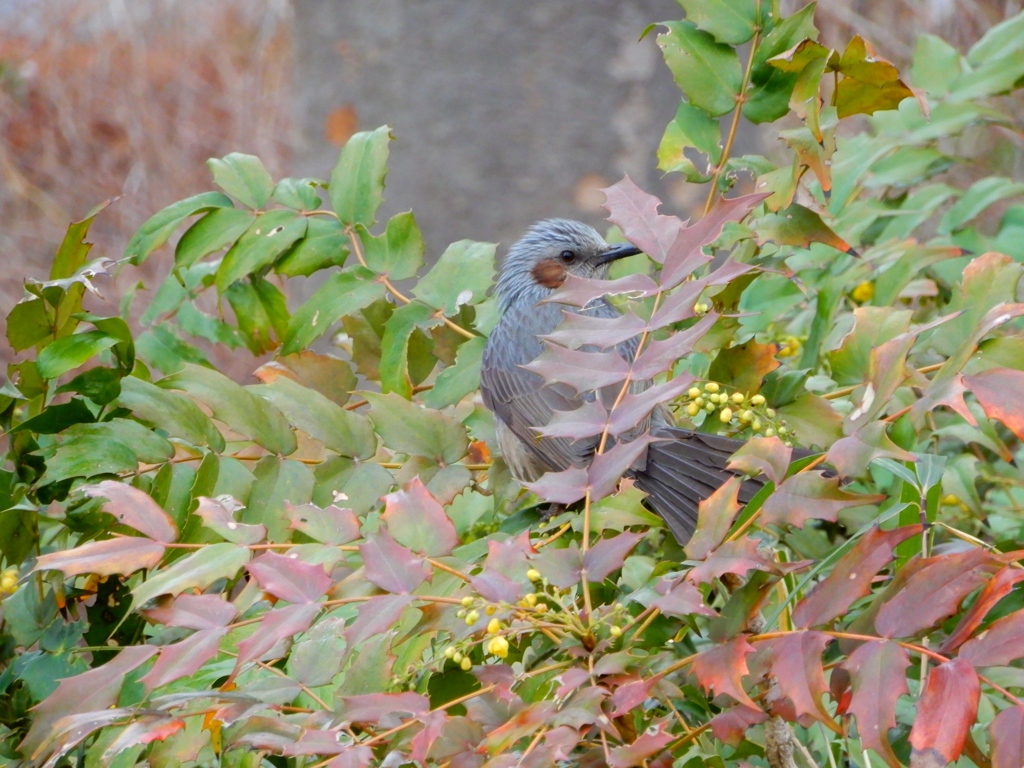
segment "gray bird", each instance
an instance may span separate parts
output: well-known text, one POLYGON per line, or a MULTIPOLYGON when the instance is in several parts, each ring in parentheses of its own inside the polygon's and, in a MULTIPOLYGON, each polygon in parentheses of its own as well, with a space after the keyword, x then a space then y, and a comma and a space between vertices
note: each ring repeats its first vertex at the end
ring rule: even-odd
MULTIPOLYGON (((641 252, 631 245, 609 245, 592 227, 572 220, 552 219, 536 223, 510 249, 502 265, 496 288, 502 314, 487 343, 482 362, 481 389, 485 405, 495 414, 498 448, 518 482, 533 482, 546 472, 586 466, 594 455, 598 438, 578 439, 539 437, 535 429, 548 424, 555 412, 579 408, 583 402, 570 386, 546 385, 542 377, 521 367, 538 357, 545 347, 539 337, 555 331, 565 310, 609 318, 621 314, 607 299, 592 302, 584 309, 542 301, 561 285, 567 273, 594 279, 607 279, 610 262, 641 252)), ((658 409, 640 429, 649 429, 662 440, 651 444, 646 455, 631 472, 637 486, 648 494, 648 504, 663 518, 678 541, 685 544, 695 530, 698 504, 735 474, 725 468, 729 457, 742 445, 743 441, 676 428, 667 409, 658 409)), ((634 338, 617 345, 617 351, 625 360, 633 360, 639 340, 634 338)), ((740 501, 746 503, 762 485, 747 479, 740 489, 740 501)), ((633 391, 645 390, 651 382, 633 382, 633 391)))

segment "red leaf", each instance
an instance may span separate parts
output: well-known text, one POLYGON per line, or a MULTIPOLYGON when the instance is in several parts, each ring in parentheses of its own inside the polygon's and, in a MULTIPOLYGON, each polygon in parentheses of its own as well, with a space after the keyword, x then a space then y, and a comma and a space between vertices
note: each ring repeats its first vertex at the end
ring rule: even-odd
POLYGON ((196 630, 211 629, 225 626, 232 621, 237 614, 237 607, 219 595, 202 595, 182 594, 177 597, 163 596, 156 599, 157 607, 140 611, 147 619, 171 627, 180 627, 196 630))
POLYGON ((546 547, 533 559, 533 566, 553 585, 562 589, 567 588, 579 582, 583 561, 582 556, 574 541, 567 548, 557 549, 553 547, 546 547))
MULTIPOLYGON (((306 728, 302 733, 298 741, 284 746, 282 753, 284 757, 303 755, 335 755, 345 752, 349 747, 338 742, 338 738, 342 735, 343 731, 310 729, 306 728)), ((350 738, 345 733, 346 741, 350 738)))
POLYGON ((325 594, 331 585, 331 580, 324 571, 323 566, 306 563, 295 556, 286 556, 271 552, 267 552, 249 563, 246 568, 255 578, 263 590, 282 600, 295 604, 312 604, 325 594))
POLYGON ((412 738, 410 759, 422 766, 427 766, 427 755, 432 745, 441 735, 449 717, 445 711, 433 711, 420 718, 425 726, 412 738))
POLYGON ((447 556, 460 543, 454 525, 440 504, 425 487, 419 477, 415 477, 400 490, 383 497, 387 507, 381 518, 388 524, 388 530, 399 543, 430 557, 447 556))
POLYGON ((590 352, 573 350, 547 343, 544 352, 533 361, 520 367, 540 375, 548 383, 563 383, 572 387, 578 392, 590 391, 621 382, 629 375, 629 364, 616 351, 606 352, 590 352))
POLYGON ((708 332, 720 316, 713 312, 709 312, 697 322, 686 329, 675 333, 667 339, 649 342, 634 362, 632 369, 633 380, 653 379, 656 375, 672 369, 675 362, 692 352, 698 341, 708 332))
POLYGON ((917 705, 917 712, 909 737, 912 747, 911 768, 942 768, 958 759, 961 753, 968 733, 976 718, 980 696, 980 682, 971 664, 963 659, 954 659, 934 667, 928 674, 926 687, 917 705))
POLYGON ((719 615, 704 603, 703 595, 694 585, 686 581, 682 581, 673 586, 669 591, 653 601, 650 605, 665 614, 683 617, 695 614, 713 617, 719 615))
POLYGON ((258 660, 279 642, 309 629, 320 609, 317 604, 297 604, 274 609, 264 614, 260 623, 254 633, 238 644, 238 654, 234 670, 231 675, 231 680, 240 672, 243 665, 251 660, 258 660))
POLYGON ((667 731, 666 722, 662 721, 651 725, 631 744, 610 749, 609 768, 631 768, 635 766, 643 766, 647 758, 661 751, 668 744, 676 738, 673 734, 667 731))
POLYGON ((481 574, 470 577, 470 585, 483 599, 496 603, 501 602, 514 603, 522 597, 523 591, 522 585, 490 567, 486 567, 481 574))
POLYGON ((662 202, 656 197, 642 190, 626 175, 622 180, 603 190, 607 199, 604 206, 609 212, 608 220, 620 227, 625 238, 634 244, 656 262, 664 263, 669 251, 677 240, 684 224, 677 218, 656 213, 662 202))
POLYGON ((554 411, 552 419, 544 426, 532 428, 538 435, 546 437, 560 437, 578 440, 600 434, 604 429, 608 416, 608 412, 600 400, 596 399, 582 401, 580 407, 566 411, 554 411))
POLYGON ((743 741, 746 731, 752 726, 765 721, 769 717, 762 710, 741 705, 736 705, 720 712, 711 719, 710 724, 714 738, 736 748, 743 741))
POLYGON ((60 551, 40 556, 31 571, 60 570, 67 576, 75 576, 88 573, 103 576, 118 574, 126 575, 141 569, 152 569, 158 565, 166 549, 162 544, 140 537, 118 536, 111 539, 87 543, 73 549, 60 551))
POLYGON ((892 551, 895 546, 908 538, 921 532, 922 526, 914 525, 883 532, 876 526, 870 529, 844 557, 839 560, 828 577, 814 587, 810 594, 798 603, 792 615, 795 626, 803 628, 827 623, 844 614, 853 602, 870 594, 872 580, 877 573, 894 559, 892 551))
POLYGON ((696 316, 695 305, 699 296, 707 287, 708 283, 706 278, 689 280, 672 293, 664 294, 659 308, 653 315, 646 327, 651 331, 658 330, 668 325, 690 319, 696 316))
POLYGON ((627 310, 624 314, 614 317, 600 317, 588 314, 563 310, 563 319, 555 331, 539 338, 572 349, 578 349, 582 346, 589 345, 601 350, 607 350, 642 333, 647 327, 647 323, 631 310, 627 310))
POLYGON ((633 429, 648 417, 658 404, 672 400, 682 394, 693 383, 693 377, 687 373, 662 384, 653 386, 639 394, 626 394, 619 405, 611 413, 609 424, 610 433, 616 436, 633 429))
POLYGON ((764 473, 777 487, 786 476, 791 460, 792 449, 777 437, 753 437, 742 446, 730 459, 728 468, 753 476, 764 473))
POLYGON ((920 559, 920 569, 912 575, 904 587, 880 608, 875 620, 875 628, 883 637, 909 637, 933 626, 940 621, 956 613, 962 600, 989 579, 1000 565, 985 549, 975 548, 967 552, 920 559))
POLYGON ((888 422, 876 421, 868 424, 853 434, 836 441, 829 449, 825 459, 834 466, 841 477, 859 477, 865 475, 869 463, 879 458, 888 458, 901 461, 916 461, 914 454, 903 450, 889 439, 886 433, 888 422))
POLYGON ((551 701, 540 701, 530 704, 516 713, 500 726, 490 731, 481 747, 491 752, 500 751, 510 746, 520 739, 533 733, 545 723, 554 714, 555 704, 551 701))
POLYGON ((106 764, 119 753, 136 744, 145 744, 165 740, 187 726, 184 720, 167 717, 152 716, 142 718, 128 725, 117 737, 103 753, 102 760, 106 764))
POLYGON ((228 629, 224 627, 199 630, 180 642, 161 647, 159 656, 153 667, 140 681, 151 690, 155 689, 179 679, 193 674, 218 653, 220 640, 227 634, 228 629))
POLYGON ((981 404, 987 416, 1002 422, 1020 439, 1024 440, 1024 372, 1007 368, 993 368, 975 375, 962 377, 964 382, 981 404))
POLYGON ((529 531, 524 531, 520 534, 502 541, 490 540, 488 544, 488 554, 484 562, 485 567, 491 568, 512 578, 524 578, 527 570, 531 567, 528 562, 528 557, 536 555, 538 551, 531 545, 529 531))
POLYGON ((588 485, 587 472, 584 468, 572 467, 561 472, 547 472, 538 481, 531 483, 522 483, 525 487, 545 501, 561 504, 571 504, 583 498, 586 494, 588 485))
POLYGON ((613 537, 599 540, 584 554, 583 566, 587 573, 588 580, 592 582, 601 582, 614 571, 622 567, 626 556, 647 533, 636 533, 624 532, 613 537))
POLYGON ((382 633, 398 622, 403 612, 413 601, 413 597, 409 595, 401 595, 387 594, 372 597, 361 606, 354 622, 345 628, 343 635, 349 648, 353 648, 372 636, 382 633))
POLYGON ((562 285, 540 303, 558 303, 582 308, 598 297, 626 294, 636 298, 655 295, 660 289, 652 278, 645 274, 637 273, 613 280, 603 280, 579 277, 569 272, 562 285))
POLYGON ((204 525, 217 533, 226 540, 243 545, 254 544, 264 539, 267 534, 267 528, 261 524, 256 525, 240 523, 235 520, 233 513, 243 506, 231 497, 212 499, 201 496, 197 498, 200 504, 194 513, 204 521, 204 525))
POLYGON ((765 502, 762 509, 763 521, 781 526, 790 525, 801 529, 809 519, 819 519, 835 522, 839 510, 849 507, 875 503, 884 499, 885 495, 875 495, 848 493, 840 488, 838 477, 827 478, 820 471, 798 473, 784 480, 765 502))
POLYGON ((286 503, 286 515, 289 520, 289 528, 299 531, 319 542, 331 545, 342 545, 360 538, 358 519, 351 509, 330 505, 322 509, 312 504, 294 506, 286 503))
POLYGON ((757 705, 749 697, 743 688, 741 680, 745 676, 750 674, 745 658, 756 650, 745 637, 740 636, 723 645, 700 653, 693 661, 692 670, 702 688, 707 691, 714 690, 716 695, 726 694, 739 703, 752 709, 757 709, 757 705))
POLYGON ((821 697, 828 689, 822 665, 822 654, 832 638, 821 632, 810 631, 790 634, 764 642, 771 650, 770 674, 778 685, 770 690, 769 699, 773 706, 773 712, 792 722, 798 721, 808 727, 810 717, 833 727, 833 719, 821 701, 821 697))
POLYGON ((1004 666, 1017 659, 1024 658, 1024 610, 1019 610, 995 621, 980 635, 967 641, 959 650, 959 657, 978 667, 991 666, 1004 666))
POLYGON ((394 715, 398 713, 407 713, 411 716, 425 715, 430 709, 430 703, 428 697, 412 692, 401 693, 377 693, 342 697, 342 705, 339 709, 338 716, 347 722, 376 723, 385 715, 394 715))
POLYGON ((852 696, 848 709, 856 718, 862 746, 873 750, 893 768, 900 768, 900 764, 892 751, 888 738, 888 730, 896 726, 896 702, 900 695, 909 694, 904 670, 912 664, 907 651, 895 643, 888 641, 870 641, 858 647, 842 665, 850 674, 852 679, 852 696))
POLYGON ((732 573, 744 577, 750 570, 775 571, 775 565, 760 555, 758 551, 759 541, 747 536, 740 539, 726 542, 716 549, 706 560, 695 567, 687 574, 686 579, 694 583, 708 583, 726 573, 732 573))
POLYGON ((580 667, 572 667, 553 678, 559 683, 559 687, 556 692, 556 697, 561 699, 588 681, 590 676, 588 671, 580 667))
POLYGON ((987 582, 979 595, 953 632, 944 642, 939 649, 941 653, 947 653, 963 644, 981 623, 989 611, 1004 597, 1012 590, 1014 584, 1024 579, 1024 570, 1016 568, 1006 567, 999 571, 996 576, 987 582))
POLYGON ((634 709, 651 697, 651 689, 658 682, 657 678, 645 678, 631 681, 617 687, 611 697, 612 712, 610 717, 619 717, 626 714, 634 709))
POLYGON ((629 442, 618 442, 609 450, 594 457, 586 471, 591 492, 591 501, 597 501, 614 493, 622 476, 645 452, 649 444, 657 439, 649 433, 644 434, 629 442))
POLYGON ((164 543, 173 542, 177 535, 177 529, 171 517, 147 494, 141 490, 117 481, 106 480, 94 485, 88 485, 80 488, 86 495, 95 498, 100 496, 109 500, 102 509, 116 518, 119 523, 129 526, 151 538, 164 543))
POLYGON ((364 746, 352 746, 341 753, 327 764, 326 768, 367 768, 374 757, 372 748, 364 746))
POLYGON ((385 531, 381 531, 376 534, 368 535, 365 542, 359 546, 364 563, 367 579, 385 591, 401 594, 409 594, 425 581, 430 572, 425 560, 408 549, 400 545, 385 531))
POLYGON ((991 754, 992 768, 1020 768, 1024 763, 1024 705, 1019 704, 1005 709, 995 717, 989 727, 991 738, 991 754))
POLYGON ((724 541, 741 506, 738 502, 738 494, 742 481, 739 477, 729 479, 710 496, 699 503, 697 525, 693 536, 684 548, 688 558, 694 560, 702 560, 724 541))

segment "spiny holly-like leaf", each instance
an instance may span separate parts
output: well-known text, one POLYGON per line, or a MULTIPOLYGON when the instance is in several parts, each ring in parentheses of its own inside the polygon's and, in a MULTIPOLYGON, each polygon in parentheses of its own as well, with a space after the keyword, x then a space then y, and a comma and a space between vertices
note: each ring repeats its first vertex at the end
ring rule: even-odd
POLYGON ((496 603, 501 602, 514 603, 523 595, 523 586, 518 582, 513 580, 500 571, 488 566, 478 575, 470 577, 470 584, 475 592, 486 600, 496 603))
POLYGON ((744 577, 750 570, 775 571, 774 564, 762 556, 758 551, 759 542, 749 537, 744 537, 733 541, 727 541, 712 552, 704 561, 688 572, 686 579, 696 584, 708 583, 726 573, 732 573, 744 577))
POLYGON ((383 716, 395 713, 407 713, 414 716, 426 714, 430 708, 429 698, 420 694, 405 691, 404 693, 381 693, 342 697, 338 713, 339 717, 350 722, 377 723, 383 716))
POLYGON ((648 432, 629 442, 618 442, 609 450, 594 457, 587 469, 588 484, 591 491, 591 500, 597 501, 614 493, 622 476, 641 456, 656 438, 648 432))
POLYGON ((603 190, 607 199, 604 206, 609 212, 608 220, 620 227, 624 237, 635 245, 656 262, 663 263, 683 224, 677 217, 657 214, 661 201, 656 197, 640 189, 626 174, 622 180, 603 190))
POLYGON ((578 392, 584 392, 618 383, 624 380, 629 373, 629 365, 616 351, 606 352, 588 352, 572 350, 553 344, 546 344, 546 349, 533 361, 520 367, 542 376, 548 383, 564 383, 574 388, 578 392))
POLYGON ((658 404, 669 402, 683 393, 693 383, 693 377, 687 374, 683 374, 665 383, 653 386, 638 394, 626 394, 618 406, 612 411, 609 421, 609 433, 618 436, 633 429, 648 417, 658 404))
POLYGON ((232 208, 233 204, 229 197, 219 192, 206 192, 174 203, 156 214, 146 221, 132 237, 126 248, 125 255, 136 265, 142 263, 151 253, 164 244, 185 219, 195 214, 217 208, 232 208))
MULTIPOLYGON (((282 756, 313 755, 336 755, 348 750, 349 746, 340 742, 338 738, 344 738, 348 736, 341 730, 324 730, 305 728, 297 742, 284 745, 282 756)), ((367 746, 367 751, 372 757, 372 753, 367 746)))
POLYGON ((795 626, 803 628, 827 623, 845 614, 851 604, 857 600, 870 594, 872 581, 876 574, 894 559, 893 548, 898 544, 922 531, 921 525, 912 525, 889 531, 882 531, 875 525, 836 564, 829 576, 817 585, 794 609, 793 618, 795 626))
POLYGON ((835 102, 840 119, 855 114, 871 114, 879 110, 895 109, 903 99, 915 95, 900 79, 898 70, 890 63, 878 55, 871 44, 858 35, 853 38, 843 53, 837 68, 844 76, 836 87, 835 102))
POLYGON ((550 583, 559 588, 567 588, 579 582, 583 561, 582 555, 573 541, 568 548, 558 549, 551 547, 546 547, 533 559, 532 564, 550 583))
POLYGON ((975 666, 1005 666, 1016 660, 1024 657, 1024 645, 1020 642, 1024 634, 1024 611, 1017 611, 994 622, 980 635, 967 641, 959 650, 959 658, 965 659, 975 666))
POLYGON ((306 563, 296 557, 291 557, 268 551, 248 564, 247 569, 255 578, 263 590, 282 600, 297 604, 312 604, 325 594, 332 582, 325 572, 323 566, 306 563))
POLYGON ((213 423, 193 401, 184 395, 164 390, 150 383, 133 376, 126 376, 121 381, 122 390, 118 400, 121 405, 133 411, 143 420, 162 430, 170 437, 180 438, 195 446, 208 446, 218 454, 225 449, 224 438, 213 423))
POLYGON ((257 156, 234 152, 220 159, 211 159, 207 161, 215 183, 229 194, 235 197, 245 205, 254 209, 263 208, 269 200, 274 186, 272 178, 257 156))
POLYGON ((834 721, 820 699, 829 688, 825 680, 821 657, 832 638, 821 632, 810 631, 789 634, 765 642, 771 649, 770 674, 777 685, 770 690, 768 699, 772 704, 772 711, 791 722, 800 722, 809 726, 811 717, 834 728, 834 721))
POLYGON ((743 740, 747 729, 768 719, 768 715, 758 708, 752 708, 742 705, 737 705, 722 711, 711 719, 710 724, 714 738, 734 747, 738 746, 743 740))
POLYGON ((749 396, 758 392, 766 375, 781 366, 775 356, 778 351, 777 344, 760 344, 753 339, 743 344, 720 350, 708 371, 708 376, 711 380, 726 384, 749 396))
POLYGON ((904 450, 891 441, 886 433, 888 425, 885 421, 870 422, 854 433, 835 442, 826 455, 826 461, 835 466, 841 477, 859 477, 864 475, 870 462, 882 457, 902 461, 916 461, 914 454, 904 450))
POLYGON ((583 400, 579 408, 566 411, 555 411, 552 418, 546 426, 534 428, 538 435, 549 437, 564 437, 577 440, 601 434, 608 422, 608 412, 599 398, 588 400, 583 400))
POLYGON ((989 726, 991 737, 991 752, 992 768, 1014 768, 1024 764, 1024 705, 1018 704, 1006 709, 999 713, 989 726))
POLYGON ((554 714, 555 706, 554 701, 538 701, 528 705, 508 719, 498 727, 488 733, 487 737, 481 745, 481 749, 486 749, 493 752, 505 749, 521 739, 537 731, 554 714))
POLYGON ((243 506, 230 496, 214 499, 202 496, 198 498, 199 505, 194 513, 204 521, 204 525, 217 533, 228 541, 244 545, 254 544, 263 540, 267 534, 267 528, 261 524, 254 525, 236 522, 233 513, 243 506))
POLYGON ((407 279, 414 276, 423 263, 425 247, 421 234, 412 211, 396 214, 388 222, 384 233, 378 236, 371 236, 363 226, 357 227, 357 233, 362 242, 367 266, 376 273, 386 275, 396 280, 407 279))
POLYGON ((687 180, 694 183, 704 183, 710 180, 710 166, 717 165, 720 161, 722 152, 721 141, 721 129, 718 121, 703 110, 682 100, 673 119, 667 126, 657 150, 658 168, 666 173, 677 172, 683 173, 687 180), (692 148, 707 156, 707 164, 703 170, 699 170, 691 159, 684 154, 687 148, 692 148))
POLYGON ((651 331, 658 330, 668 325, 691 319, 697 315, 695 307, 697 300, 709 284, 706 278, 688 280, 673 291, 662 295, 662 299, 658 308, 651 318, 647 326, 651 331))
POLYGON ((233 578, 242 567, 250 560, 251 551, 232 543, 227 542, 204 546, 193 554, 175 561, 171 566, 152 575, 148 579, 133 590, 135 605, 141 605, 150 599, 163 594, 177 595, 186 590, 194 588, 205 589, 220 578, 233 578))
POLYGON ((352 510, 331 505, 322 509, 312 504, 293 506, 286 503, 286 515, 290 521, 289 527, 299 531, 319 542, 332 545, 346 544, 360 537, 359 522, 352 510))
POLYGON ((413 601, 413 597, 409 595, 402 595, 386 594, 372 597, 362 605, 355 621, 344 629, 343 634, 349 647, 355 647, 370 637, 384 632, 397 623, 403 612, 413 601))
POLYGON ((196 630, 212 629, 225 626, 232 621, 238 612, 236 606, 219 595, 207 594, 194 595, 190 594, 182 594, 175 598, 161 598, 155 607, 141 611, 150 620, 171 627, 180 627, 196 630))
POLYGON ((718 42, 708 33, 700 30, 690 21, 672 21, 664 24, 668 31, 657 36, 657 43, 662 49, 665 60, 677 84, 686 95, 690 103, 704 110, 714 117, 727 113, 736 106, 736 99, 742 85, 742 68, 736 51, 731 47, 718 42))
POLYGON ((360 552, 363 558, 367 579, 385 591, 400 594, 409 594, 421 584, 430 573, 429 567, 423 558, 397 543, 386 531, 366 536, 366 542, 360 545, 360 552))
POLYGON ((339 406, 343 406, 349 401, 351 393, 357 386, 357 380, 349 362, 329 355, 323 355, 307 350, 294 354, 280 357, 258 368, 253 374, 264 384, 272 384, 282 376, 289 378, 306 388, 317 391, 339 406))
POLYGON ((361 266, 353 266, 330 275, 309 299, 293 313, 288 325, 288 331, 281 350, 282 354, 289 355, 300 352, 330 330, 339 319, 363 309, 384 296, 386 290, 383 284, 377 280, 373 272, 361 266))
POLYGON ((238 644, 238 654, 235 668, 231 675, 232 680, 240 672, 244 664, 253 660, 258 660, 279 642, 305 631, 311 626, 320 609, 317 604, 298 604, 274 609, 264 614, 260 623, 254 633, 238 644))
POLYGON ((332 207, 342 223, 346 225, 361 224, 368 227, 376 223, 376 212, 383 200, 384 182, 387 172, 387 161, 389 154, 390 126, 382 126, 373 131, 357 133, 350 138, 341 151, 338 162, 331 175, 329 190, 332 207))
POLYGON ((140 681, 151 690, 162 686, 184 677, 190 676, 200 669, 203 665, 218 653, 220 640, 230 631, 225 627, 199 630, 189 637, 174 644, 161 646, 160 655, 153 667, 140 681))
POLYGON ((1001 421, 1019 438, 1024 440, 1024 372, 1007 368, 993 368, 975 375, 964 376, 963 380, 969 390, 974 393, 988 417, 1001 421))
POLYGON ((943 768, 959 758, 970 730, 976 719, 980 695, 980 682, 971 664, 963 659, 954 659, 937 666, 929 671, 925 688, 918 703, 916 716, 909 737, 912 749, 910 764, 912 768, 943 768))
POLYGON ((545 299, 542 303, 558 303, 583 308, 597 297, 623 295, 633 298, 655 295, 659 290, 658 286, 651 277, 642 273, 636 273, 613 280, 602 280, 578 277, 570 272, 561 286, 545 299))
POLYGON ((734 639, 725 644, 700 653, 693 661, 692 670, 702 688, 707 691, 713 690, 716 695, 726 694, 739 703, 752 709, 757 709, 757 705, 749 697, 742 685, 742 678, 750 674, 745 657, 757 650, 742 636, 734 639))
POLYGON ((118 736, 103 753, 102 760, 108 764, 110 760, 123 751, 137 744, 148 744, 153 742, 165 740, 187 727, 185 720, 178 718, 151 716, 147 716, 133 722, 122 730, 118 736))
POLYGON ((965 597, 990 579, 1001 564, 984 549, 977 547, 966 552, 920 559, 921 566, 902 589, 880 608, 874 624, 883 637, 909 637, 929 628, 957 612, 960 603, 965 597))
POLYGON ((730 459, 728 468, 754 476, 763 473, 777 486, 782 482, 788 470, 793 450, 777 437, 755 437, 745 443, 730 459))
POLYGON ((232 284, 250 274, 258 274, 305 236, 309 219, 292 211, 277 209, 261 215, 227 252, 221 261, 216 276, 216 287, 221 294, 226 293, 232 284))
POLYGON ((694 585, 686 581, 680 581, 666 591, 662 591, 663 587, 667 588, 672 582, 663 582, 658 585, 657 590, 662 596, 656 599, 651 603, 651 607, 659 609, 663 614, 679 616, 685 616, 696 614, 713 617, 718 614, 704 603, 704 597, 694 585))
POLYGON ((445 414, 425 409, 394 394, 360 393, 369 401, 371 408, 370 416, 375 428, 387 447, 396 451, 429 458, 439 464, 448 465, 454 464, 465 456, 469 443, 464 426, 455 419, 445 414))
POLYGON ((496 244, 461 240, 450 245, 412 291, 415 296, 430 306, 443 311, 446 316, 454 316, 463 304, 477 304, 483 301, 493 279, 496 244), (459 275, 459 280, 453 280, 452 275, 459 275))
POLYGON ((527 489, 546 501, 562 504, 570 504, 583 498, 586 494, 588 483, 587 470, 577 467, 572 467, 561 472, 549 472, 545 474, 536 482, 524 484, 527 489))
POLYGON ((787 208, 776 213, 772 213, 757 222, 753 225, 758 233, 758 241, 762 243, 770 241, 780 245, 791 245, 807 248, 814 242, 822 243, 847 253, 852 251, 852 247, 840 237, 824 222, 819 214, 797 203, 793 203, 787 208))
POLYGON ((876 503, 884 499, 884 495, 855 494, 844 491, 840 488, 838 478, 829 478, 818 472, 802 472, 786 479, 764 503, 762 516, 765 521, 781 526, 790 525, 802 528, 809 519, 836 521, 838 511, 848 507, 876 503))
POLYGON ((350 746, 327 764, 327 768, 367 768, 370 764, 374 757, 371 747, 361 746, 350 746))
POLYGON ((442 506, 426 489, 420 479, 416 477, 399 490, 384 497, 386 508, 382 518, 387 524, 388 530, 397 541, 417 552, 432 557, 448 555, 459 543, 454 525, 442 506))
POLYGON ((54 379, 82 365, 87 361, 104 350, 108 349, 121 341, 117 337, 97 330, 74 334, 58 339, 40 351, 37 361, 37 370, 44 379, 54 379))
MULTIPOLYGON (((697 525, 693 536, 685 546, 687 557, 694 560, 703 560, 724 541, 741 506, 738 502, 738 494, 742 481, 735 477, 729 479, 710 496, 699 503, 697 525)), ((730 466, 736 461, 734 456, 730 466)))
POLYGON ((646 534, 625 532, 611 538, 598 540, 585 554, 583 564, 587 572, 587 578, 593 582, 601 582, 617 569, 621 568, 626 556, 646 534))
POLYGON ((126 575, 142 569, 154 569, 165 554, 164 545, 145 538, 119 536, 111 539, 87 543, 78 547, 42 555, 36 561, 32 571, 59 570, 69 577, 84 574, 107 576, 118 574, 126 575))
POLYGON ((691 327, 676 333, 666 339, 649 342, 634 362, 632 368, 632 376, 634 380, 652 379, 657 375, 672 368, 676 361, 692 352, 697 343, 711 328, 720 316, 710 311, 691 327))
POLYGON ((630 744, 611 749, 608 764, 611 768, 627 768, 646 765, 648 758, 660 752, 676 738, 667 728, 667 721, 662 721, 650 726, 630 744))
POLYGON ((601 350, 606 350, 643 332, 648 324, 630 309, 620 316, 610 318, 563 310, 563 318, 556 330, 540 338, 571 349, 578 349, 582 346, 589 345, 601 350))
POLYGON ((900 764, 892 750, 888 737, 888 730, 896 726, 896 702, 900 695, 908 694, 905 671, 912 664, 907 651, 895 643, 888 641, 871 641, 857 648, 843 664, 842 668, 848 671, 852 680, 852 697, 847 710, 856 717, 858 731, 863 747, 872 749, 893 768, 900 768, 900 764))
POLYGON ((1004 597, 1009 594, 1015 584, 1024 580, 1024 570, 1017 568, 1005 567, 989 580, 955 629, 943 643, 940 647, 940 652, 945 653, 955 649, 965 642, 981 623, 989 611, 1004 597))

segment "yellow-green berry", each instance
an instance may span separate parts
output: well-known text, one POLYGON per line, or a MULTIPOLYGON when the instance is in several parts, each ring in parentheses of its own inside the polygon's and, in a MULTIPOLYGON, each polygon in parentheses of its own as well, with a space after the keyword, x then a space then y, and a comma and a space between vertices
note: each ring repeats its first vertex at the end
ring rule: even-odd
POLYGON ((776 433, 774 428, 769 427, 765 431, 765 436, 768 437, 774 437, 776 433))
POLYGON ((758 394, 751 397, 751 404, 755 406, 759 406, 763 405, 766 401, 763 395, 758 394))
POLYGON ((775 417, 776 413, 773 409, 769 408, 765 411, 767 417, 771 419, 775 417))
POLYGON ((456 651, 452 657, 453 662, 457 664, 461 663, 464 657, 461 652, 456 651))
POLYGON ((742 393, 736 392, 731 397, 732 402, 736 404, 741 404, 744 400, 744 396, 742 393))
POLYGON ((696 387, 692 387, 688 390, 687 395, 691 398, 698 398, 701 394, 701 390, 696 387))
POLYGON ((472 605, 474 601, 471 596, 464 596, 461 601, 461 603, 464 607, 468 608, 472 605))
POLYGON ((472 610, 466 615, 465 619, 465 623, 470 626, 474 624, 479 620, 480 616, 478 611, 472 610))
POLYGON ((450 646, 445 649, 444 654, 448 659, 453 659, 457 652, 454 646, 450 646))
POLYGON ((469 671, 472 667, 472 663, 469 657, 464 657, 461 661, 460 666, 463 671, 469 671))
POLYGON ((538 600, 537 595, 533 593, 530 593, 526 595, 525 594, 524 599, 527 604, 532 607, 537 605, 538 600))
POLYGON ((717 393, 720 388, 719 384, 715 382, 707 382, 704 386, 705 391, 713 393, 717 393))
POLYGON ((487 626, 487 632, 490 634, 497 634, 501 629, 501 625, 500 621, 496 618, 492 618, 489 622, 487 626))
POLYGON ((610 628, 610 634, 614 637, 619 637, 622 633, 622 629, 616 625, 612 625, 610 628))
POLYGON ((721 410, 720 415, 720 419, 723 423, 727 423, 732 420, 733 413, 730 408, 726 407, 721 410))
POLYGON ((496 612, 497 608, 493 605, 488 605, 485 609, 486 615, 491 616, 496 612))
POLYGON ((778 429, 778 433, 781 437, 786 435, 788 431, 786 427, 781 425, 778 429))
POLYGON ((507 657, 509 648, 509 642, 503 637, 499 636, 494 638, 488 643, 487 650, 489 653, 503 659, 507 657))
POLYGON ((542 576, 540 572, 535 569, 530 569, 527 573, 527 578, 531 581, 536 582, 541 580, 542 576))

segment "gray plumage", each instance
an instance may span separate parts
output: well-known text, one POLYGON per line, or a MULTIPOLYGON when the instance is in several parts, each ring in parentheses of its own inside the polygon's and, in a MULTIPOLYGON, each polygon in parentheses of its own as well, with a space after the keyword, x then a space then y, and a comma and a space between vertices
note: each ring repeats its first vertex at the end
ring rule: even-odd
MULTIPOLYGON (((592 302, 583 310, 564 305, 541 302, 550 295, 566 272, 593 279, 606 279, 610 262, 640 252, 631 246, 609 246, 595 229, 579 222, 553 218, 533 225, 521 240, 514 244, 503 262, 496 289, 503 315, 487 341, 482 364, 481 387, 484 403, 496 416, 498 447, 517 480, 530 483, 548 471, 561 471, 573 466, 585 466, 592 458, 598 439, 539 438, 534 428, 548 424, 555 411, 576 410, 584 402, 571 387, 558 384, 546 386, 541 376, 520 367, 539 356, 544 349, 539 337, 553 332, 562 320, 562 311, 582 312, 600 317, 616 317, 620 312, 605 299, 592 302)), ((666 410, 660 409, 640 429, 650 429, 665 440, 654 443, 632 472, 638 486, 648 494, 650 506, 664 519, 681 544, 689 539, 697 522, 697 505, 734 474, 725 468, 729 456, 742 445, 741 441, 674 428, 666 410)), ((618 345, 617 351, 625 360, 632 360, 639 342, 635 337, 618 345)), ((741 501, 749 500, 761 485, 755 481, 746 481, 740 493, 741 501)), ((643 391, 650 382, 633 382, 631 391, 643 391)), ((610 394, 609 406, 618 391, 618 384, 610 394)))

